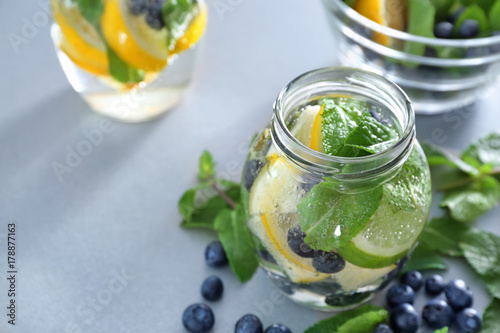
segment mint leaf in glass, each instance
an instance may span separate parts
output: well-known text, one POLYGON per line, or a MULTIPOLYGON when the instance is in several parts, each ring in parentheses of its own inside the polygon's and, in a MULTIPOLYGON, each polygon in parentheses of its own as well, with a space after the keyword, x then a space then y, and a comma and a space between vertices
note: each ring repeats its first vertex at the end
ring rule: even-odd
POLYGON ((144 71, 140 70, 129 65, 118 56, 106 42, 106 47, 109 64, 109 70, 112 77, 116 80, 122 83, 134 83, 141 82, 144 78, 144 71))
POLYGON ((434 333, 448 333, 448 329, 449 331, 448 327, 444 327, 440 329, 435 331, 434 333))
POLYGON ((365 227, 371 217, 379 207, 382 196, 382 186, 368 191, 356 193, 346 193, 340 192, 335 188, 339 185, 335 180, 329 179, 327 181, 319 183, 313 187, 308 195, 297 205, 301 228, 306 234, 305 242, 313 249, 319 249, 325 251, 329 251, 345 245, 365 227))
POLYGON ((487 176, 482 179, 467 185, 455 188, 446 192, 440 205, 442 207, 447 207, 450 211, 451 216, 458 221, 465 222, 469 222, 474 220, 497 205, 500 199, 500 183, 493 177, 487 176))
POLYGON ((100 31, 100 21, 102 14, 104 11, 104 5, 103 0, 71 0, 71 2, 77 4, 81 14, 96 30, 96 31, 100 31))
POLYGON ((170 49, 174 47, 178 39, 182 37, 187 29, 192 20, 197 15, 198 4, 198 0, 167 0, 163 5, 162 11, 165 27, 168 33, 167 41, 167 45, 170 49))
POLYGON ((214 223, 214 227, 218 231, 220 240, 226 253, 231 268, 241 282, 245 282, 251 278, 257 269, 258 263, 254 250, 255 248, 251 234, 246 225, 246 215, 241 205, 237 205, 234 210, 226 209, 222 210, 217 216, 214 223))
POLYGON ((368 333, 372 333, 377 324, 381 323, 386 321, 388 315, 385 309, 372 305, 365 305, 356 309, 342 312, 330 318, 320 321, 307 329, 304 333, 342 333, 347 332, 368 333))

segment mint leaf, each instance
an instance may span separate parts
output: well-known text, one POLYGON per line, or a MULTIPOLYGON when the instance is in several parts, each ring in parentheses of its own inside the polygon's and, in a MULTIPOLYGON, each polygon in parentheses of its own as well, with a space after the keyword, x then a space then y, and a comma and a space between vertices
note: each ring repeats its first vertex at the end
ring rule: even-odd
POLYGON ((473 221, 486 212, 497 205, 500 199, 500 184, 496 179, 490 176, 488 176, 476 182, 452 189, 446 192, 441 203, 440 207, 447 207, 450 211, 452 217, 458 221, 465 222, 473 221))
POLYGON ((481 333, 498 333, 498 320, 500 317, 500 299, 494 297, 491 302, 485 310, 483 314, 483 323, 481 333))
POLYGON ((388 320, 388 314, 387 310, 383 309, 377 310, 364 313, 357 317, 351 319, 339 327, 337 331, 339 333, 350 333, 354 332, 363 333, 372 333, 378 324, 382 323, 388 320))
POLYGON ((206 180, 213 177, 215 174, 215 164, 213 160, 213 158, 209 151, 205 150, 202 154, 199 161, 199 169, 198 178, 201 180, 206 180))
MULTIPOLYGON (((372 318, 387 318, 387 311, 382 308, 371 305, 365 305, 356 309, 343 312, 325 320, 320 321, 307 329, 304 333, 340 333, 339 329, 343 326, 348 324, 351 320, 357 321, 365 315, 369 315, 368 316, 367 322, 370 322, 372 318), (367 314, 373 313, 371 315, 367 314)), ((360 331, 356 330, 352 330, 351 332, 356 332, 360 333, 369 332, 369 333, 373 332, 373 328, 367 326, 366 331, 363 327, 360 331)), ((362 324, 363 319, 355 324, 362 324)), ((381 319, 378 323, 385 321, 387 319, 381 319)), ((355 326, 359 328, 364 326, 355 326)))
POLYGON ((500 0, 496 0, 491 8, 489 12, 489 20, 491 27, 492 31, 500 31, 500 0))
POLYGON ((476 20, 479 24, 480 31, 478 37, 484 37, 490 34, 490 26, 488 18, 485 13, 483 9, 477 5, 472 5, 467 7, 464 11, 458 18, 454 25, 454 33, 457 38, 458 36, 458 32, 461 26, 465 20, 470 19, 476 20))
POLYGON ((428 162, 430 166, 437 166, 444 165, 452 168, 456 168, 472 176, 476 176, 479 175, 479 171, 473 166, 465 162, 458 157, 451 153, 437 146, 427 143, 423 143, 422 147, 427 158, 428 162))
POLYGON ((437 330, 433 333, 448 333, 448 329, 449 331, 448 327, 443 327, 445 328, 442 328, 438 330, 437 330))
POLYGON ((388 148, 389 145, 399 139, 398 133, 390 127, 379 122, 372 117, 370 113, 365 111, 358 120, 356 126, 347 137, 344 144, 337 152, 335 156, 352 157, 363 156, 379 152, 388 148))
POLYGON ((168 33, 167 41, 167 45, 170 49, 174 47, 178 39, 182 37, 193 19, 197 13, 196 11, 198 0, 166 0, 162 8, 162 13, 165 24, 165 27, 168 33))
POLYGON ((456 221, 449 217, 433 218, 428 224, 420 237, 420 243, 422 243, 419 247, 423 245, 430 250, 436 251, 442 254, 450 256, 462 256, 463 252, 459 245, 460 242, 467 237, 468 233, 471 231, 471 227, 456 221))
POLYGON ((104 11, 104 5, 102 0, 71 0, 71 2, 77 4, 81 15, 90 23, 92 24, 96 31, 100 31, 100 20, 101 16, 104 11))
MULTIPOLYGON (((178 207, 179 211, 184 218, 181 227, 186 228, 205 228, 214 229, 214 223, 215 219, 221 210, 231 208, 225 200, 214 191, 207 182, 196 187, 185 192, 179 201, 178 207)), ((235 184, 225 190, 224 191, 227 196, 236 203, 240 202, 240 188, 239 184, 235 184)))
MULTIPOLYGON (((486 137, 478 140, 473 143, 464 151, 462 155, 462 159, 467 160, 474 162, 478 164, 490 164, 494 166, 500 166, 500 133, 492 133, 486 137)), ((499 1, 499 11, 500 9, 500 0, 499 1)))
POLYGON ((132 83, 141 82, 144 78, 144 72, 129 65, 118 56, 106 42, 106 47, 109 64, 109 70, 112 77, 116 80, 123 83, 132 83))
POLYGON ((251 278, 257 269, 258 263, 256 255, 254 251, 254 244, 250 233, 246 224, 246 215, 241 205, 237 205, 234 210, 226 209, 220 211, 215 220, 214 225, 219 234, 219 238, 222 244, 228 258, 230 266, 241 282, 245 282, 251 278))
MULTIPOLYGON (((433 4, 430 0, 408 0, 408 33, 425 37, 434 38, 433 28, 434 30, 434 21, 436 10, 433 4)), ((405 46, 405 52, 414 55, 423 56, 425 52, 425 44, 416 42, 408 42, 405 46)), ((415 67, 418 65, 414 63, 408 63, 407 66, 411 67, 415 67)))
POLYGON ((434 269, 439 270, 446 270, 448 267, 446 263, 443 260, 424 244, 419 244, 419 245, 412 254, 409 260, 404 267, 402 271, 403 273, 409 271, 421 271, 434 269))
POLYGON ((307 234, 305 242, 314 249, 319 249, 325 251, 329 251, 347 244, 356 235, 363 230, 370 218, 378 208, 382 197, 382 185, 369 191, 354 193, 340 193, 336 188, 339 184, 334 180, 331 179, 314 186, 306 197, 297 205, 301 229, 307 234))
POLYGON ((484 275, 495 268, 496 262, 499 255, 494 241, 487 232, 472 231, 467 236, 466 242, 459 243, 459 246, 462 250, 465 258, 478 274, 484 275))

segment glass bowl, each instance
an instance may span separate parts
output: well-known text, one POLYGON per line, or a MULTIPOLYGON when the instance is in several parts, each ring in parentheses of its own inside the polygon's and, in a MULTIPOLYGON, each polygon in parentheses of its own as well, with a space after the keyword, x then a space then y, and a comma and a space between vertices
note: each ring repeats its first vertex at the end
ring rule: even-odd
POLYGON ((322 0, 327 12, 328 20, 338 44, 338 56, 342 65, 370 70, 396 83, 404 89, 414 104, 416 113, 425 114, 436 114, 466 107, 480 100, 500 75, 500 36, 471 39, 442 39, 422 37, 383 26, 361 15, 340 0, 322 0), (372 39, 374 35, 378 35, 377 42, 372 39))

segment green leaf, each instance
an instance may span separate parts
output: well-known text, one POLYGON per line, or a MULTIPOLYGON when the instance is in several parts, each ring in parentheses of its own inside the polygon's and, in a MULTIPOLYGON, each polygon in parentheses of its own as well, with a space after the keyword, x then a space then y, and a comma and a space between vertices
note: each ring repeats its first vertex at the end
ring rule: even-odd
POLYGON ((92 24, 96 31, 100 31, 100 19, 104 10, 104 5, 102 0, 70 0, 77 5, 81 14, 88 22, 92 24))
POLYGON ((477 5, 472 5, 467 7, 464 11, 458 18, 454 25, 454 33, 457 38, 458 36, 458 32, 461 26, 465 20, 470 19, 476 20, 479 24, 480 31, 478 37, 484 37, 490 34, 491 32, 489 21, 483 9, 477 5))
POLYGON ((458 222, 449 217, 441 217, 432 219, 425 228, 420 238, 420 243, 423 243, 419 247, 425 244, 425 248, 450 256, 462 256, 463 252, 459 245, 462 240, 466 238, 471 229, 468 225, 458 222))
POLYGON ((376 188, 368 191, 356 193, 342 193, 336 190, 338 183, 334 180, 329 180, 315 185, 310 192, 297 206, 302 230, 307 234, 305 242, 314 249, 319 249, 325 251, 329 251, 347 244, 356 235, 363 230, 370 218, 378 208, 382 197, 382 185, 376 188))
POLYGON ((253 275, 257 269, 258 263, 256 255, 254 251, 255 247, 250 233, 246 224, 246 215, 241 205, 237 205, 234 210, 226 209, 220 211, 215 220, 214 227, 219 233, 219 238, 222 244, 228 258, 230 266, 241 282, 248 281, 253 275))
POLYGON ((484 275, 495 268, 496 262, 499 255, 494 242, 489 233, 476 231, 471 231, 467 237, 466 242, 460 242, 459 246, 462 250, 465 258, 478 274, 484 275))
POLYGON ((171 49, 174 47, 177 40, 183 36, 189 25, 197 13, 198 5, 198 0, 167 0, 163 5, 162 10, 163 18, 165 23, 165 27, 168 33, 167 41, 167 46, 171 49))
POLYGON ((206 180, 214 176, 215 174, 215 164, 213 160, 213 158, 209 151, 205 150, 202 154, 199 161, 199 169, 198 178, 201 180, 206 180))
POLYGON ((500 298, 493 298, 491 302, 485 310, 483 314, 483 323, 481 333, 498 333, 499 326, 498 321, 500 317, 500 298))
POLYGON ((500 0, 496 0, 491 9, 489 12, 489 20, 491 27, 492 31, 500 31, 500 0))
POLYGON ((448 191, 447 191, 444 196, 440 206, 448 208, 453 218, 462 222, 468 222, 474 220, 497 205, 500 199, 500 184, 496 179, 490 176, 488 176, 480 180, 448 191))
MULTIPOLYGON (((408 0, 408 33, 425 37, 434 38, 434 33, 433 33, 436 10, 431 0, 408 0)), ((425 43, 409 42, 405 46, 405 52, 414 55, 422 56, 425 52, 425 43)), ((406 64, 411 67, 415 67, 416 63, 406 64)))
POLYGON ((368 333, 372 333, 375 326, 379 323, 381 323, 387 320, 387 312, 385 309, 371 305, 365 305, 356 309, 343 312, 324 320, 320 321, 307 329, 304 333, 342 333, 347 332, 368 333), (366 322, 366 326, 362 325, 366 322), (377 322, 377 324, 372 323, 377 322))
MULTIPOLYGON (((179 201, 178 207, 179 211, 184 218, 181 227, 186 228, 205 228, 214 229, 214 220, 221 210, 230 208, 227 202, 212 189, 208 183, 203 183, 196 187, 185 192, 179 201)), ((240 187, 238 183, 224 190, 224 192, 236 203, 240 202, 240 187)))
POLYGON ((433 333, 448 333, 448 327, 443 327, 445 328, 442 328, 438 330, 437 330, 433 333))
POLYGON ((404 267, 402 271, 403 273, 409 271, 421 271, 434 269, 439 270, 446 270, 448 267, 446 263, 443 260, 424 244, 420 244, 415 250, 412 254, 409 260, 404 267))
POLYGON ((436 22, 439 22, 446 19, 448 17, 449 13, 449 12, 455 1, 456 0, 431 0, 436 10, 436 22))
POLYGON ((144 78, 144 72, 129 65, 118 56, 107 43, 106 45, 107 55, 109 63, 109 70, 112 77, 116 80, 123 83, 134 83, 141 82, 144 78))
POLYGON ((479 175, 479 171, 473 166, 467 163, 462 160, 457 156, 437 146, 427 143, 423 143, 422 147, 426 155, 428 162, 430 166, 437 166, 444 165, 452 168, 456 168, 472 176, 476 176, 479 175))
POLYGON ((500 166, 500 133, 492 133, 486 137, 478 140, 473 143, 464 151, 462 155, 462 159, 466 160, 475 161, 479 164, 490 164, 494 166, 500 166))
POLYGON ((334 156, 353 157, 362 156, 377 153, 386 149, 392 144, 399 139, 399 135, 395 130, 388 126, 379 122, 371 116, 369 112, 364 112, 359 118, 356 126, 346 138, 343 146, 338 150, 334 156))

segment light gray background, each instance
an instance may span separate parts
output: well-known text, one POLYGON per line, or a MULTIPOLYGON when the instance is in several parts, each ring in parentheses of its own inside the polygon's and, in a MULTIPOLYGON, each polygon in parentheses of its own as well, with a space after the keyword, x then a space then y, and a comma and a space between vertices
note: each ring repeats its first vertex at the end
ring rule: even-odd
MULTIPOLYGON (((189 232, 178 228, 180 220, 176 205, 181 193, 196 183, 197 161, 203 149, 211 150, 218 162, 218 171, 229 172, 236 181, 244 159, 249 138, 270 120, 272 104, 280 89, 294 77, 310 69, 336 64, 336 48, 319 1, 293 0, 209 0, 210 19, 206 37, 206 48, 197 71, 197 76, 181 105, 168 115, 154 122, 134 125, 113 123, 113 129, 88 156, 59 182, 50 165, 55 161, 64 163, 67 146, 74 148, 85 138, 82 131, 96 129, 104 118, 92 112, 71 88, 60 67, 51 44, 48 24, 42 24, 15 53, 7 38, 9 33, 22 34, 23 19, 32 21, 34 15, 42 15, 47 0, 36 1, 2 0, 0 7, 0 272, 7 271, 5 235, 8 223, 14 220, 17 225, 18 253, 18 314, 16 328, 6 324, 7 285, 2 273, 0 281, 0 330, 4 332, 126 332, 182 332, 181 315, 187 305, 202 300, 198 290, 204 277, 215 273, 222 277, 226 287, 223 300, 212 305, 216 318, 215 332, 232 332, 236 320, 246 312, 258 313, 266 326, 274 322, 283 322, 298 332, 328 315, 302 308, 286 300, 276 298, 271 285, 261 271, 247 285, 238 283, 228 268, 216 271, 207 267, 203 259, 204 246, 215 236, 207 232, 189 232), (114 280, 115 273, 124 271, 129 278, 122 285, 114 280), (216 3, 228 5, 232 9, 222 13, 216 10, 216 3)), ((498 128, 500 117, 497 112, 500 97, 498 89, 484 99, 479 110, 472 113, 418 117, 417 128, 420 139, 431 139, 450 148, 461 149, 472 140, 498 128)), ((462 277, 471 285, 476 297, 475 306, 482 311, 489 300, 485 290, 464 263, 454 260, 447 277, 462 277)), ((479 220, 480 227, 500 234, 500 228, 497 223, 499 210, 495 209, 479 220)), ((440 215, 439 209, 433 209, 433 215, 440 215)))

